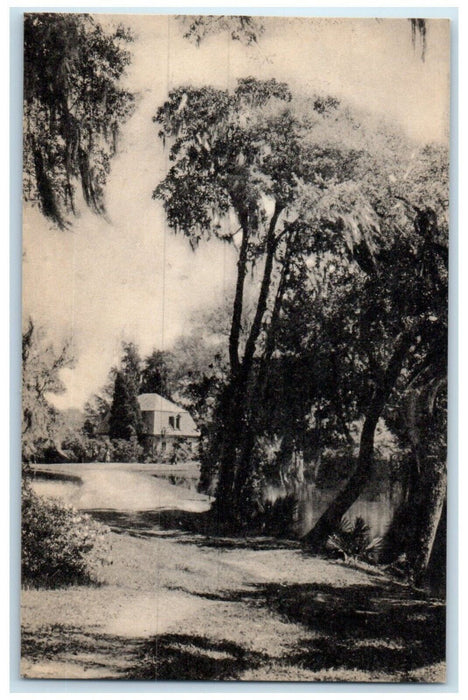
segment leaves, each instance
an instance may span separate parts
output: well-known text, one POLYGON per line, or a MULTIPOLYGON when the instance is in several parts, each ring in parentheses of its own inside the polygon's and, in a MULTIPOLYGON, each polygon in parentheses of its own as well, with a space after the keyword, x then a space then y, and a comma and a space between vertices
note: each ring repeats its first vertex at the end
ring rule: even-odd
POLYGON ((259 18, 243 15, 239 16, 235 15, 203 15, 187 16, 183 15, 177 17, 184 27, 185 30, 184 37, 198 45, 205 39, 210 36, 225 32, 229 34, 232 40, 238 41, 244 44, 249 45, 257 42, 264 30, 263 25, 259 18))
POLYGON ((127 441, 141 435, 143 428, 141 413, 137 399, 137 387, 135 387, 129 377, 125 375, 121 370, 116 375, 113 398, 109 418, 109 436, 113 439, 121 439, 127 441))
POLYGON ((369 529, 362 517, 356 517, 353 524, 346 516, 342 518, 339 529, 330 536, 327 541, 326 546, 329 551, 341 554, 344 558, 353 560, 357 559, 372 560, 377 556, 382 546, 382 538, 378 537, 371 539, 369 535, 369 529))
POLYGON ((110 532, 108 527, 91 519, 89 515, 80 513, 74 508, 55 500, 37 497, 29 483, 25 482, 22 486, 22 509, 21 536, 22 554, 21 559, 23 584, 49 588, 79 583, 86 583, 97 580, 101 567, 111 563, 111 546, 107 536, 110 532))
POLYGON ((172 376, 174 370, 173 365, 173 355, 166 351, 153 350, 151 354, 144 359, 139 390, 139 393, 156 393, 172 401, 172 389, 173 385, 172 376))
POLYGON ((120 86, 119 82, 130 60, 130 54, 120 46, 132 40, 130 33, 120 25, 113 34, 106 34, 100 25, 88 14, 35 13, 25 15, 24 33, 24 200, 38 203, 44 215, 61 228, 68 226, 67 215, 75 214, 76 186, 80 184, 86 204, 99 215, 105 212, 103 192, 110 169, 110 161, 115 153, 120 126, 132 113, 134 96, 120 86))
POLYGON ((436 318, 444 334, 444 310, 447 298, 445 205, 446 187, 446 155, 441 148, 417 149, 392 129, 357 115, 333 97, 294 99, 284 84, 247 78, 232 93, 208 87, 197 89, 186 87, 173 91, 154 119, 163 127, 159 135, 170 140, 170 170, 153 195, 162 200, 171 226, 190 238, 192 245, 212 235, 233 241, 226 233, 230 217, 236 215, 241 233, 233 320, 229 343, 231 374, 227 388, 221 388, 222 417, 212 432, 208 453, 210 470, 223 459, 223 449, 232 464, 219 467, 227 484, 232 470, 238 469, 233 453, 242 454, 245 483, 234 498, 234 512, 242 507, 243 489, 255 483, 257 466, 248 447, 258 435, 287 435, 317 454, 325 447, 351 444, 350 423, 363 420, 379 386, 387 385, 398 340, 413 338, 409 351, 402 350, 401 368, 390 389, 399 392, 399 381, 420 352, 428 352, 436 318), (245 272, 261 262, 262 277, 256 307, 241 360, 238 356, 240 313, 243 309, 245 272), (233 434, 223 439, 224 425, 232 420, 233 434), (245 425, 250 432, 243 444, 245 425), (232 418, 229 413, 232 392, 232 418), (223 440, 232 444, 223 448, 223 440))
POLYGON ((59 351, 55 350, 52 344, 47 343, 44 331, 37 328, 31 318, 23 332, 22 345, 22 444, 23 458, 28 460, 42 455, 45 449, 56 447, 58 432, 61 423, 59 413, 50 402, 49 394, 61 394, 66 390, 60 376, 61 369, 74 367, 74 360, 71 353, 69 343, 65 343, 59 351))
POLYGON ((214 234, 222 237, 227 215, 231 207, 240 221, 248 218, 254 235, 264 217, 263 197, 284 192, 287 186, 294 186, 294 180, 284 161, 284 157, 295 152, 295 119, 284 108, 284 103, 290 101, 291 95, 286 85, 275 80, 262 81, 248 78, 240 81, 234 94, 208 87, 198 89, 182 87, 171 92, 168 100, 158 111, 153 120, 163 126, 159 136, 172 139, 169 157, 174 163, 163 182, 155 190, 152 196, 163 201, 170 225, 176 230, 181 230, 196 245, 201 236, 214 234))
POLYGON ((338 246, 344 242, 350 254, 365 272, 370 273, 375 272, 375 254, 381 241, 380 220, 375 210, 363 194, 359 183, 352 181, 346 181, 330 185, 317 203, 314 213, 317 221, 322 229, 326 229, 332 236, 339 239, 338 246))

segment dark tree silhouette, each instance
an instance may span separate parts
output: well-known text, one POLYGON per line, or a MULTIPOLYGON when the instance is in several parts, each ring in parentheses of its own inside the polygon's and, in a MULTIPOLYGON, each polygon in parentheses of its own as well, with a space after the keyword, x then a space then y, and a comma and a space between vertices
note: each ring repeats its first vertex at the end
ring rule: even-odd
POLYGON ((141 435, 142 429, 142 423, 141 414, 136 396, 122 372, 118 372, 116 376, 115 383, 114 392, 109 421, 109 434, 112 439, 120 439, 129 440, 133 437, 141 435))
POLYGON ((171 395, 172 371, 171 365, 174 357, 169 353, 164 351, 154 350, 151 354, 144 359, 142 368, 139 393, 156 393, 172 401, 171 395))

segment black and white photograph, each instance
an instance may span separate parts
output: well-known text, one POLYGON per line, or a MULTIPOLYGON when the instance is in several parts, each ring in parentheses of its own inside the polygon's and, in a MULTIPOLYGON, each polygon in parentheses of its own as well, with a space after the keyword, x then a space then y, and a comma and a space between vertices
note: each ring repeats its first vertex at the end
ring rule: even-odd
POLYGON ((23 14, 22 351, 21 500, 21 677, 27 679, 351 683, 446 684, 447 502, 447 408, 449 247, 450 19, 439 18, 156 14, 62 11, 23 14))

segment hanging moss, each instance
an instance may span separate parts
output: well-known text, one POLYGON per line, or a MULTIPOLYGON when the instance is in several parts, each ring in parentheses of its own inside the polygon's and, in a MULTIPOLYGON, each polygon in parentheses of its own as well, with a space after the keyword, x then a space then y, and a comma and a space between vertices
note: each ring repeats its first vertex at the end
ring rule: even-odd
POLYGON ((81 186, 86 204, 99 215, 105 212, 103 193, 109 169, 110 160, 115 152, 119 127, 133 112, 134 96, 120 87, 119 82, 130 60, 130 53, 121 47, 132 40, 130 33, 120 25, 113 34, 105 33, 100 25, 88 14, 33 13, 24 15, 24 196, 26 200, 36 202, 45 216, 62 229, 68 227, 67 215, 75 213, 76 186, 81 186))
POLYGON ((419 18, 413 18, 409 20, 411 21, 412 41, 413 45, 415 48, 417 38, 419 37, 421 44, 421 58, 423 61, 425 60, 427 27, 427 23, 425 19, 419 18))

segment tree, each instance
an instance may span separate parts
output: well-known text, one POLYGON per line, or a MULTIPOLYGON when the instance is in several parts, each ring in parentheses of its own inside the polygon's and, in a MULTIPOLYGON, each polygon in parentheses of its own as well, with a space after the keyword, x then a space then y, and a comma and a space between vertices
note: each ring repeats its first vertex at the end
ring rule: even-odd
POLYGON ((354 116, 333 97, 319 97, 293 104, 291 93, 285 84, 248 78, 240 80, 234 93, 210 88, 180 88, 171 92, 168 100, 153 119, 162 126, 160 137, 172 139, 170 159, 173 163, 165 179, 155 190, 154 196, 163 200, 169 224, 176 231, 183 231, 194 248, 202 236, 215 235, 238 246, 237 276, 229 337, 229 380, 217 406, 216 419, 219 427, 211 455, 218 455, 219 475, 217 502, 221 516, 232 522, 242 520, 244 508, 251 509, 252 454, 255 442, 255 422, 253 418, 258 387, 255 378, 258 352, 265 348, 266 356, 271 357, 275 347, 274 330, 288 286, 292 282, 291 269, 294 265, 305 271, 308 257, 321 246, 332 244, 320 234, 320 221, 308 212, 327 208, 342 200, 345 211, 331 238, 335 246, 363 264, 373 264, 373 238, 377 231, 372 210, 353 181, 357 182, 365 176, 372 158, 368 155, 354 116), (258 297, 244 347, 239 347, 247 271, 258 264, 261 269, 258 297), (237 230, 231 231, 227 223, 237 219, 237 230), (353 217, 356 211, 362 213, 359 227, 353 217))
POLYGON ((132 395, 137 396, 139 392, 140 377, 141 371, 141 360, 138 347, 132 342, 123 341, 121 345, 121 356, 118 364, 110 368, 106 382, 102 388, 87 401, 84 408, 85 416, 85 432, 90 437, 94 437, 98 431, 102 431, 103 426, 110 413, 113 400, 117 373, 120 371, 126 380, 132 395))
POLYGON ((30 318, 22 336, 22 449, 23 459, 27 461, 42 457, 47 449, 58 449, 59 431, 61 425, 59 413, 50 402, 48 398, 50 394, 60 395, 66 390, 60 376, 61 369, 73 367, 74 361, 70 351, 70 343, 65 343, 59 351, 55 350, 52 344, 47 344, 44 332, 37 328, 30 318))
POLYGON ((335 447, 343 439, 349 442, 351 420, 362 422, 359 453, 356 463, 350 453, 348 482, 305 539, 309 547, 320 548, 370 480, 374 467, 374 443, 378 421, 383 417, 400 438, 403 452, 410 452, 413 458, 406 462, 408 482, 405 499, 387 540, 395 560, 404 552, 416 582, 424 580, 437 532, 443 527, 446 485, 446 442, 447 240, 447 215, 448 167, 445 149, 428 147, 413 153, 410 177, 401 189, 393 182, 392 191, 381 186, 391 181, 380 176, 360 183, 362 189, 375 211, 374 220, 380 224, 371 259, 355 251, 354 260, 347 260, 342 251, 333 250, 331 234, 342 226, 341 217, 354 215, 356 226, 363 226, 364 206, 353 214, 346 208, 346 197, 333 198, 331 188, 314 213, 322 221, 318 229, 327 234, 328 246, 315 251, 323 260, 311 266, 312 275, 293 286, 284 304, 277 330, 274 363, 268 368, 267 385, 267 406, 279 409, 278 415, 269 415, 262 430, 278 431, 278 425, 284 424, 283 431, 298 440, 308 427, 319 454, 322 447, 335 447), (282 409, 283 391, 287 401, 282 409))
MULTIPOLYGON (((232 301, 226 298, 220 304, 201 310, 192 316, 190 333, 182 336, 176 341, 172 350, 172 379, 174 398, 188 409, 195 421, 200 432, 199 454, 201 459, 201 473, 198 487, 201 492, 213 495, 216 475, 216 468, 210 452, 213 434, 216 429, 214 417, 217 400, 226 383, 228 376, 228 354, 227 350, 232 310, 232 301)), ((243 340, 246 317, 241 320, 241 344, 243 340)))
POLYGON ((447 483, 446 462, 447 436, 447 366, 446 349, 442 343, 437 357, 428 361, 426 357, 408 382, 399 405, 395 407, 389 417, 391 427, 398 437, 405 457, 403 462, 405 485, 403 500, 396 512, 385 538, 385 561, 390 562, 404 558, 408 572, 418 586, 424 584, 429 573, 440 581, 445 576, 446 532, 446 487, 447 483))
POLYGON ((153 352, 144 359, 139 388, 139 393, 156 393, 172 401, 173 383, 172 379, 173 369, 173 357, 171 353, 154 349, 153 352))
POLYGON ((364 419, 357 467, 343 490, 326 510, 307 537, 308 543, 315 548, 320 547, 361 492, 372 473, 375 429, 379 419, 389 407, 391 397, 401 405, 404 395, 409 391, 412 410, 406 417, 419 415, 419 428, 412 431, 412 449, 418 457, 418 477, 413 485, 408 501, 408 508, 417 514, 418 527, 414 529, 409 548, 418 553, 412 567, 421 575, 428 563, 436 529, 441 516, 445 495, 445 430, 439 431, 436 438, 437 450, 429 449, 432 420, 430 406, 436 394, 446 381, 447 303, 447 213, 448 167, 446 154, 441 149, 425 148, 420 154, 404 196, 396 191, 390 194, 384 209, 380 211, 382 238, 374 253, 374 267, 367 266, 360 304, 360 333, 369 391, 363 410, 364 419))
POLYGON ((112 438, 118 438, 129 440, 131 436, 140 436, 143 430, 141 414, 137 399, 140 389, 140 383, 142 368, 141 357, 137 345, 130 341, 123 341, 121 345, 121 355, 118 365, 111 367, 106 384, 85 406, 86 424, 86 432, 91 437, 101 428, 108 417, 109 421, 109 433, 112 438))
POLYGON ((280 448, 277 453, 275 471, 283 484, 297 478, 297 458, 302 459, 317 473, 324 453, 328 448, 348 456, 346 461, 351 462, 354 443, 350 426, 360 417, 361 399, 364 390, 362 365, 356 345, 359 311, 357 301, 363 277, 355 263, 328 255, 325 263, 316 265, 300 278, 290 279, 288 293, 283 300, 281 313, 277 317, 276 328, 269 328, 269 347, 265 349, 259 361, 258 405, 259 433, 269 440, 280 439, 280 448), (269 350, 274 344, 274 356, 269 350))
MULTIPOLYGON (((285 348, 284 370, 278 363, 278 334, 288 301, 294 293, 303 303, 307 279, 315 275, 318 289, 314 302, 330 327, 329 356, 322 364, 344 378, 348 393, 324 390, 324 384, 311 379, 312 395, 296 382, 290 386, 302 421, 315 401, 335 408, 344 432, 350 414, 362 419, 358 462, 344 489, 321 517, 307 539, 311 547, 321 546, 369 481, 373 466, 376 426, 422 359, 442 356, 446 336, 447 246, 446 243, 447 160, 442 148, 423 148, 416 156, 414 146, 382 128, 364 130, 352 113, 332 98, 318 98, 296 107, 286 87, 272 82, 241 80, 234 95, 209 88, 193 90, 184 87, 172 94, 155 119, 163 125, 162 135, 173 139, 170 158, 173 164, 154 196, 163 199, 170 225, 189 237, 194 248, 202 235, 216 235, 232 242, 234 238, 240 255, 229 338, 229 375, 213 415, 215 425, 208 454, 219 475, 216 497, 217 516, 237 526, 247 523, 254 513, 262 478, 254 455, 258 439, 267 424, 261 410, 274 365, 293 376, 294 365, 301 367, 292 348, 285 348), (240 323, 247 269, 260 267, 260 289, 245 344, 240 348, 240 323), (326 271, 332 283, 339 282, 338 306, 324 283, 326 271), (341 340, 338 353, 333 352, 334 335, 352 336, 348 348, 341 340), (235 216, 240 229, 232 234, 225 221, 235 216)), ((426 503, 426 513, 421 522, 426 553, 439 517, 445 465, 439 461, 438 503, 426 503)), ((282 424, 285 435, 293 436, 297 426, 282 424)), ((429 480, 418 484, 427 497, 429 480)), ((309 358, 318 347, 309 348, 309 358)))
MULTIPOLYGON (((121 348, 121 357, 119 367, 120 372, 125 380, 132 394, 136 396, 140 393, 140 387, 142 367, 142 363, 139 349, 135 343, 123 341, 121 348)), ((117 372, 117 368, 114 368, 113 372, 117 372)))
POLYGON ((99 392, 95 394, 86 402, 84 407, 85 419, 83 428, 86 434, 90 437, 95 437, 96 433, 101 429, 104 421, 109 414, 112 403, 115 381, 115 372, 109 372, 109 379, 99 392))
POLYGON ((130 34, 121 24, 112 34, 106 33, 95 19, 87 14, 63 13, 27 13, 24 22, 24 198, 38 203, 43 214, 62 229, 68 225, 67 215, 76 213, 76 184, 80 184, 86 204, 97 214, 105 213, 103 190, 110 168, 110 162, 116 151, 120 126, 133 111, 134 96, 120 87, 119 81, 130 61, 130 54, 121 47, 133 39, 130 34))
POLYGON ((112 405, 110 410, 109 423, 109 436, 113 439, 118 439, 129 440, 134 437, 139 437, 142 432, 142 423, 141 414, 136 396, 130 383, 123 373, 120 370, 116 375, 112 405))

